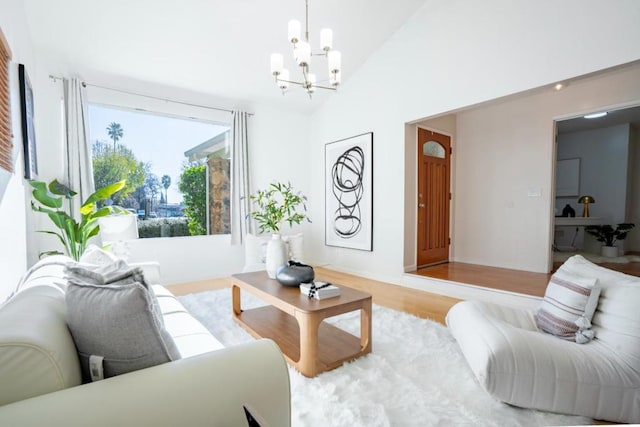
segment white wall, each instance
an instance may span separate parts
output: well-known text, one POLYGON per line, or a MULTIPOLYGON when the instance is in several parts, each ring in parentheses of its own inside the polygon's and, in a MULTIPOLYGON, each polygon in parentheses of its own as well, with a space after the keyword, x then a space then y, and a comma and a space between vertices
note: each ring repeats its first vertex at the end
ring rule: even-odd
MULTIPOLYGON (((12 61, 10 65, 12 131, 14 135, 14 170, 13 175, 0 169, 0 302, 4 301, 9 294, 14 290, 20 277, 24 272, 27 266, 26 255, 26 220, 25 212, 28 206, 25 199, 26 185, 23 178, 24 172, 22 149, 22 140, 18 75, 18 63, 25 64, 28 74, 33 75, 36 71, 33 57, 32 46, 28 31, 22 0, 4 0, 0 5, 0 26, 12 51, 12 61)), ((34 92, 38 92, 38 86, 32 81, 34 92)))
POLYGON ((456 185, 461 191, 457 191, 454 224, 456 231, 454 260, 466 262, 539 272, 549 272, 552 237, 552 217, 555 207, 553 168, 555 162, 554 119, 626 103, 631 104, 640 100, 640 67, 636 66, 575 82, 560 92, 548 90, 532 95, 520 97, 458 114, 458 149, 456 185), (529 189, 541 191, 541 197, 528 197, 529 189))
MULTIPOLYGON (((323 261, 339 268, 398 282, 404 266, 411 262, 403 259, 406 238, 404 234, 405 209, 412 209, 405 199, 405 123, 440 114, 492 99, 542 86, 640 58, 640 28, 636 24, 640 16, 640 9, 634 1, 562 1, 514 2, 506 0, 475 2, 451 0, 428 2, 356 72, 350 78, 338 93, 313 115, 311 156, 322 156, 324 143, 365 132, 374 131, 374 251, 370 253, 324 247, 321 228, 314 229, 315 249, 323 261)), ((526 198, 528 187, 550 188, 553 124, 549 121, 558 111, 540 114, 537 106, 533 105, 522 111, 513 111, 501 120, 486 118, 506 131, 506 135, 483 149, 472 142, 464 147, 461 140, 463 125, 458 121, 458 154, 454 187, 457 193, 454 219, 456 260, 545 272, 549 253, 551 202, 548 192, 536 199, 526 198), (525 115, 537 113, 518 133, 509 120, 515 114, 525 115), (483 255, 477 255, 497 239, 501 246, 483 255), (534 145, 508 138, 530 131, 526 139, 534 145), (503 165, 505 159, 520 162, 518 166, 503 165), (496 155, 503 160, 496 169, 496 155), (482 162, 489 158, 495 159, 488 164, 482 162)), ((324 195, 322 167, 320 163, 313 171, 313 198, 324 195)), ((574 103, 571 108, 588 108, 587 104, 574 103)), ((480 131, 489 126, 478 122, 480 131)))
POLYGON ((550 198, 553 119, 551 114, 538 106, 536 100, 525 99, 487 107, 458 114, 458 143, 455 160, 457 172, 454 176, 456 207, 453 218, 454 237, 452 261, 534 271, 546 271, 548 253, 545 249, 547 245, 550 216, 549 205, 550 198), (529 189, 541 192, 541 197, 527 197, 529 189))

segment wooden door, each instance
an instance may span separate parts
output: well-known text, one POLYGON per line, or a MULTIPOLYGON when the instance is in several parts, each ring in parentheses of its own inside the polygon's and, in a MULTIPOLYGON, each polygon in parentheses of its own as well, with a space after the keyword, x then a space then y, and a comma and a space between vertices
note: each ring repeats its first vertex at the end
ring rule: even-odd
POLYGON ((448 262, 450 241, 449 236, 450 188, 450 166, 451 142, 449 136, 418 128, 418 186, 418 207, 417 266, 448 262))

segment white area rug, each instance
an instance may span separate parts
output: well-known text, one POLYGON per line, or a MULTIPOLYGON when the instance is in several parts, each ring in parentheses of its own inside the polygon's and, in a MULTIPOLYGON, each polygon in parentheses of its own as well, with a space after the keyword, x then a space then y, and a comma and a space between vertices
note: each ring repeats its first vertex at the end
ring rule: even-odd
MULTIPOLYGON (((447 328, 437 323, 397 311, 374 305, 373 314, 373 353, 311 379, 306 378, 290 367, 293 426, 468 426, 527 426, 592 424, 589 418, 567 416, 513 407, 492 399, 478 384, 447 328)), ((198 319, 227 347, 254 339, 234 322, 231 315, 231 291, 225 290, 211 291, 179 297, 183 305, 198 319)), ((359 311, 331 318, 333 324, 355 335, 359 336, 359 311)), ((247 293, 242 293, 242 306, 246 309, 265 304, 247 293)))

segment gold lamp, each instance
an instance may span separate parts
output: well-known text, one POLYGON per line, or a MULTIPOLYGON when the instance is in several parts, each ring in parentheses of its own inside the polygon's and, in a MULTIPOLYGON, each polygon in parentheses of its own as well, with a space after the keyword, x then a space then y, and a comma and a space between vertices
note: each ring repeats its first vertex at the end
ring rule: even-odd
POLYGON ((591 203, 595 203, 595 199, 592 196, 586 195, 579 198, 578 203, 582 203, 584 207, 583 208, 583 212, 582 217, 589 217, 589 204, 591 203))

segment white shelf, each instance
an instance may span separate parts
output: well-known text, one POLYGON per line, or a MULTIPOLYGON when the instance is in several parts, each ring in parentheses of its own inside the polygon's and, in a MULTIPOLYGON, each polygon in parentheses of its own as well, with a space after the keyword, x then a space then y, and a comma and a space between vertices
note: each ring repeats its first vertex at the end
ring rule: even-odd
POLYGON ((555 217, 555 226, 581 226, 600 225, 604 224, 602 218, 596 217, 555 217))

